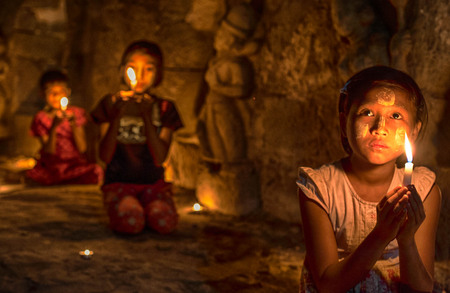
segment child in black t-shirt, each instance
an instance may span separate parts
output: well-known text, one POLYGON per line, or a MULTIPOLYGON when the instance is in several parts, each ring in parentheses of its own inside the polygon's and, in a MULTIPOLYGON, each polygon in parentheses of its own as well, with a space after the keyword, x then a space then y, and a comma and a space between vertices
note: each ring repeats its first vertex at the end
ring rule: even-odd
POLYGON ((106 165, 104 184, 102 188, 104 195, 104 201, 110 220, 111 229, 119 232, 133 234, 141 232, 146 224, 153 229, 160 233, 170 233, 176 228, 178 217, 174 203, 172 199, 171 184, 164 182, 164 171, 162 164, 166 158, 174 131, 183 126, 181 120, 173 103, 150 94, 150 89, 157 86, 162 81, 162 66, 163 60, 162 53, 158 45, 147 41, 138 41, 131 44, 125 51, 122 58, 121 66, 122 78, 128 90, 106 95, 91 113, 93 120, 100 125, 101 139, 99 147, 99 157, 106 165))

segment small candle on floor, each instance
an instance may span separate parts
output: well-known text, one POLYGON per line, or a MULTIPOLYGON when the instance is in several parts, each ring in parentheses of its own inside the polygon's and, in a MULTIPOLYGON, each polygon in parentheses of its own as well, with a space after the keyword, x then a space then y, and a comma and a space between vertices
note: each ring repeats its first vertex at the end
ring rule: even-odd
POLYGON ((88 249, 87 249, 83 251, 78 252, 80 253, 78 254, 84 259, 90 259, 91 257, 94 253, 94 252, 88 249))

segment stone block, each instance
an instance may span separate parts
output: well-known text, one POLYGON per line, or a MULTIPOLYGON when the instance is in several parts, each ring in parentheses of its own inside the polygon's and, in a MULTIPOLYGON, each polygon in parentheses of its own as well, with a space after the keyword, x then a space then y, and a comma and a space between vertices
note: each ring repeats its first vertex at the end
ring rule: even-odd
POLYGON ((198 179, 198 183, 196 193, 200 203, 212 210, 228 215, 239 216, 246 215, 257 210, 260 206, 259 183, 258 175, 252 163, 244 163, 240 164, 232 164, 222 165, 220 171, 216 172, 211 172, 209 168, 204 165, 201 167, 198 179))
POLYGON ((175 136, 172 142, 168 158, 164 165, 165 167, 165 177, 166 181, 171 182, 175 185, 187 189, 195 189, 198 180, 199 158, 199 151, 198 142, 195 141, 195 138, 183 139, 179 137, 175 136))
POLYGON ((273 162, 270 164, 265 166, 260 173, 261 189, 261 199, 263 203, 263 211, 275 217, 288 222, 297 224, 301 222, 299 203, 297 194, 296 179, 297 170, 298 166, 291 164, 285 165, 280 162, 273 162))

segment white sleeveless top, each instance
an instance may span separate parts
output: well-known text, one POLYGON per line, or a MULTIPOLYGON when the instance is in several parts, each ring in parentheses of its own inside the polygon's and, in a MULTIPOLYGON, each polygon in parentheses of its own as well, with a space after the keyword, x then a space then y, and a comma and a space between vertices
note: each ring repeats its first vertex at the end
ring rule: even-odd
MULTIPOLYGON (((355 191, 342 167, 341 161, 330 164, 324 165, 317 169, 303 167, 299 168, 297 184, 306 196, 321 206, 329 216, 336 238, 339 259, 343 258, 355 250, 358 246, 375 227, 377 218, 376 207, 378 203, 362 200, 355 191)), ((398 247, 397 242, 394 238, 388 245, 379 261, 374 265, 367 278, 354 287, 350 292, 392 292, 398 292, 397 288, 400 277, 398 247)), ((423 202, 435 183, 435 174, 427 168, 418 166, 413 169, 412 181, 423 202)), ((316 292, 306 261, 302 273, 300 292, 316 292)), ((404 169, 396 168, 392 181, 388 190, 402 184, 404 169)))

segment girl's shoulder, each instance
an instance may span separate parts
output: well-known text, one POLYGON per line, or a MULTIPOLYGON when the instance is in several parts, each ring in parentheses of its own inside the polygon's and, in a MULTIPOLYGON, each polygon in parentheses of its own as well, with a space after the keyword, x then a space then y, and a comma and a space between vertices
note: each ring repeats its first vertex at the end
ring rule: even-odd
POLYGON ((37 112, 34 116, 33 119, 34 122, 51 122, 53 119, 53 117, 50 112, 50 108, 46 106, 47 107, 45 107, 37 112))
POLYGON ((335 162, 327 164, 325 164, 317 168, 305 167, 299 167, 298 171, 298 175, 299 179, 305 178, 309 178, 315 181, 317 180, 326 182, 337 175, 342 175, 343 170, 342 165, 340 161, 335 161, 335 162))
POLYGON ((105 122, 109 120, 109 114, 114 104, 113 100, 114 94, 107 94, 101 98, 97 103, 94 108, 90 111, 90 115, 94 122, 99 123, 105 122))
POLYGON ((183 126, 181 119, 174 102, 154 95, 152 95, 158 105, 159 111, 159 116, 160 121, 162 124, 162 126, 167 127, 175 131, 183 126))
POLYGON ((323 165, 319 168, 299 167, 298 174, 297 185, 306 196, 320 205, 327 213, 331 213, 331 209, 334 201, 333 197, 335 193, 331 191, 335 188, 336 182, 345 182, 345 175, 340 160, 332 163, 323 165))

